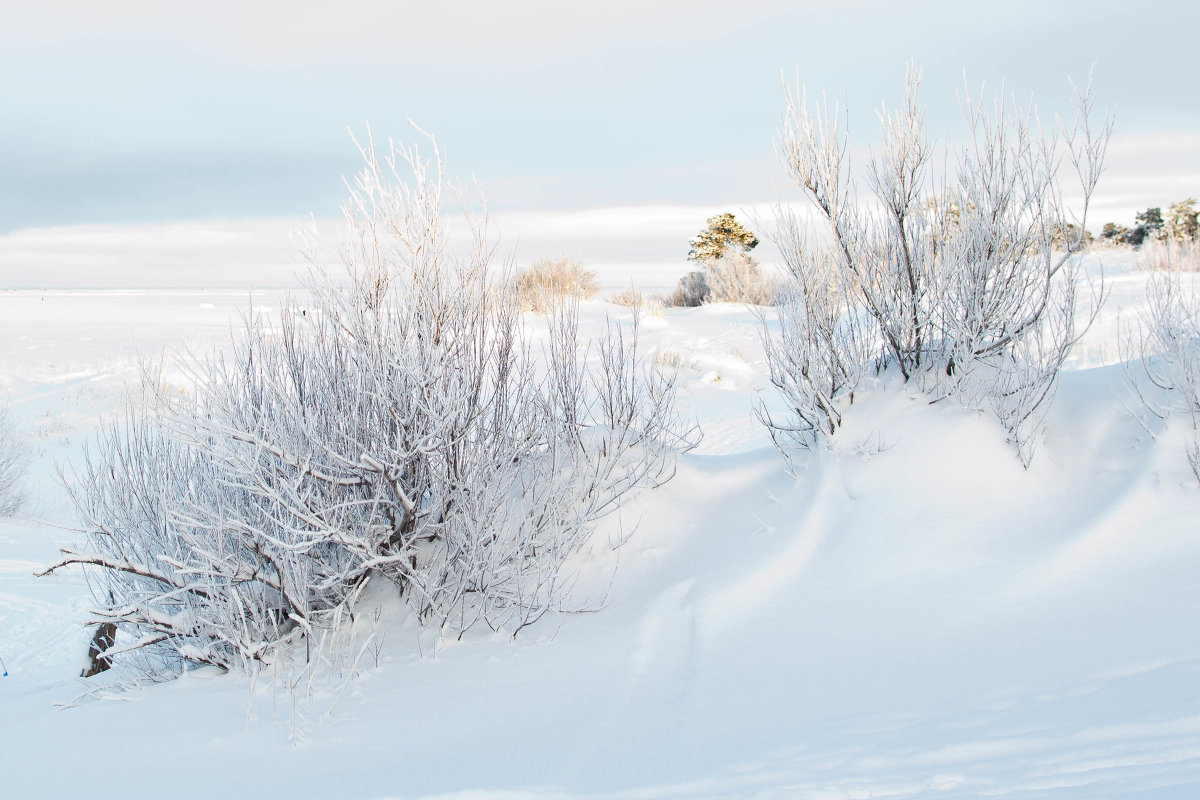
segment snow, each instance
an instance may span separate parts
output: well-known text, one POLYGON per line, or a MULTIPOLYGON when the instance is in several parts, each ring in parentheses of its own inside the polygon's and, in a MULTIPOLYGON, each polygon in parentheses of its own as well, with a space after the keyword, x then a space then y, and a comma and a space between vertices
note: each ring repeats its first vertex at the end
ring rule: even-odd
MULTIPOLYGON (((225 342, 251 308, 277 311, 291 282, 263 239, 238 261, 236 236, 202 235, 179 227, 132 236, 126 231, 86 230, 114 263, 149 265, 156 246, 218 260, 223 289, 179 288, 145 278, 147 266, 113 276, 46 232, 19 234, 31 261, 20 261, 11 237, 0 237, 6 291, 0 293, 0 386, 31 458, 24 515, 0 524, 0 653, 10 674, 0 680, 0 784, 3 796, 178 796, 526 798, 1190 797, 1200 785, 1199 539, 1194 524, 1200 492, 1184 458, 1182 430, 1159 424, 1151 437, 1129 413, 1117 337, 1141 305, 1145 280, 1126 254, 1100 252, 1111 297, 1064 374, 1031 469, 1023 469, 993 416, 930 399, 891 378, 876 379, 859 393, 831 447, 798 458, 794 477, 751 413, 757 401, 772 402, 754 314, 733 305, 669 310, 643 324, 645 346, 681 371, 684 403, 706 434, 669 484, 636 497, 575 560, 579 613, 545 618, 514 640, 474 630, 461 641, 436 641, 380 586, 365 597, 341 668, 317 676, 293 662, 251 678, 206 670, 120 694, 77 676, 86 657, 88 588, 80 572, 34 579, 74 537, 71 506, 56 476, 138 381, 140 362, 167 353, 161 380, 184 385, 169 353, 225 342), (609 542, 633 531, 616 553, 609 542)), ((628 311, 599 301, 584 304, 584 327, 597 333, 606 315, 625 320, 628 311)), ((637 277, 616 266, 600 268, 603 297, 637 277)), ((669 284, 663 262, 638 285, 655 291, 669 284)))

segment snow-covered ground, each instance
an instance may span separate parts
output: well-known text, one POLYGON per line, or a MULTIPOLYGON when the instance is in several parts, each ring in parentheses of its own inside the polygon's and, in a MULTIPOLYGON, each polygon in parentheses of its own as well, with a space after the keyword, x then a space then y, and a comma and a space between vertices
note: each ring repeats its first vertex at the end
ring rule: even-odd
MULTIPOLYGON (((276 260, 223 262, 222 290, 114 286, 27 233, 23 262, 11 237, 0 243, 5 286, 35 287, 0 292, 0 389, 31 457, 25 515, 0 524, 0 652, 9 673, 0 680, 0 797, 392 797, 519 798, 1200 797, 1200 492, 1184 458, 1181 430, 1144 431, 1123 407, 1116 318, 1133 319, 1146 278, 1122 254, 1102 253, 1112 297, 1063 377, 1033 466, 1023 470, 994 417, 929 399, 894 381, 861 390, 831 448, 801 457, 794 478, 751 413, 760 398, 773 403, 753 314, 733 305, 669 311, 644 323, 645 344, 682 371, 684 405, 706 434, 669 485, 637 496, 578 559, 578 602, 600 611, 546 618, 514 640, 473 630, 460 642, 433 642, 382 590, 366 597, 357 634, 376 636, 354 666, 316 677, 294 664, 250 678, 204 670, 105 700, 81 699, 95 682, 76 678, 85 658, 88 588, 81 573, 33 578, 72 537, 72 507, 55 477, 138 379, 140 363, 170 349, 227 341, 243 313, 276 314, 290 273, 276 260), (637 526, 618 557, 607 542, 637 526)), ((116 238, 110 264, 150 264, 144 243, 116 238)), ((638 285, 661 290, 687 267, 659 260, 638 285)), ((585 329, 597 332, 606 313, 622 319, 628 311, 596 300, 583 306, 585 329)), ((601 267, 605 295, 639 277, 627 264, 601 267)), ((228 254, 228 240, 188 244, 197 265, 208 247, 228 254)))

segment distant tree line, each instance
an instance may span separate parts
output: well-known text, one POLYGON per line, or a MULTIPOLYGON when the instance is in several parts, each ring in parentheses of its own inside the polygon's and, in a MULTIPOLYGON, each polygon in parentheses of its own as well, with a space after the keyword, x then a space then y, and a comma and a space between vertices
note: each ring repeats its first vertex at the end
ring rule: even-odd
POLYGON ((1197 199, 1188 198, 1170 206, 1165 215, 1160 207, 1150 207, 1136 214, 1133 228, 1111 222, 1106 223, 1102 229, 1101 238, 1114 244, 1124 244, 1139 247, 1147 241, 1195 241, 1200 233, 1200 213, 1197 209, 1197 199))

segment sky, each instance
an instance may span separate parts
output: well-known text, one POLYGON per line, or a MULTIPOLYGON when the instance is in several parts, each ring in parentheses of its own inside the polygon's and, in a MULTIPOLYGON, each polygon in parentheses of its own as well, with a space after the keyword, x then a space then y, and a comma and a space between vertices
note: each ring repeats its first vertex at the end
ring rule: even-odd
POLYGON ((1194 3, 1166 2, 1135 13, 1128 2, 876 2, 612 0, 590 4, 520 0, 505 2, 315 2, 112 0, 104 3, 3 1, 0 23, 0 232, 40 226, 220 219, 323 217, 336 214, 360 158, 349 134, 415 141, 410 120, 437 137, 458 180, 480 182, 494 210, 555 211, 617 207, 761 204, 800 197, 777 161, 774 144, 784 105, 783 77, 846 103, 856 146, 876 136, 875 107, 902 94, 906 61, 922 66, 929 132, 938 141, 953 143, 963 130, 956 94, 967 81, 1034 97, 1044 117, 1071 113, 1070 77, 1083 84, 1094 64, 1097 103, 1116 113, 1116 127, 1093 221, 1130 221, 1136 209, 1200 195, 1200 100, 1193 51, 1200 15, 1194 3))

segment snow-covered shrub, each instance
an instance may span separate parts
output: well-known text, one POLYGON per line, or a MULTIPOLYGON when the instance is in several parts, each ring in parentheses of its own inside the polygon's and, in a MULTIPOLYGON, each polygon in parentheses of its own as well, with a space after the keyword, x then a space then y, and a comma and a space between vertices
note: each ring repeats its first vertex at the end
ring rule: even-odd
POLYGON ((609 296, 608 301, 613 304, 629 308, 638 308, 642 306, 645 300, 645 296, 642 292, 631 287, 615 293, 609 296))
POLYGON ((1200 272, 1200 241, 1188 238, 1169 238, 1164 240, 1149 240, 1139 249, 1138 267, 1144 270, 1160 272, 1200 272))
POLYGON ((1200 481, 1200 302, 1197 298, 1194 282, 1189 280, 1191 291, 1184 291, 1179 276, 1159 275, 1151 279, 1147 286, 1147 307, 1140 316, 1135 341, 1123 343, 1126 350, 1125 364, 1140 363, 1150 387, 1143 389, 1139 378, 1132 374, 1128 375, 1143 407, 1156 417, 1165 420, 1172 416, 1184 416, 1189 420, 1191 432, 1187 450, 1187 458, 1194 474, 1200 481))
POLYGON ((591 365, 576 338, 579 308, 572 301, 555 305, 544 353, 529 347, 512 283, 489 273, 491 248, 479 229, 472 252, 457 257, 447 247, 441 215, 442 155, 425 162, 415 150, 396 150, 381 160, 370 146, 345 211, 351 232, 342 257, 347 278, 338 281, 315 256, 310 299, 303 313, 285 304, 275 329, 252 317, 229 355, 196 360, 193 393, 164 395, 147 379, 147 400, 105 429, 87 455, 72 492, 86 531, 86 547, 69 551, 49 572, 74 563, 96 568, 94 624, 115 623, 118 632, 108 657, 136 650, 148 663, 197 662, 238 669, 267 658, 284 635, 336 627, 370 578, 390 580, 421 620, 460 635, 478 622, 513 634, 564 602, 571 583, 563 563, 632 489, 663 483, 673 475, 675 454, 693 442, 673 416, 674 378, 637 354, 637 320, 626 333, 611 327, 594 349, 599 364, 591 365))
MULTIPOLYGON (((772 415, 763 404, 758 407, 757 416, 765 424, 777 448, 788 458, 795 447, 811 448, 821 436, 832 435, 841 423, 841 404, 854 390, 866 369, 871 351, 867 328, 861 315, 848 308, 844 301, 849 287, 837 285, 842 275, 827 252, 819 248, 807 246, 800 223, 795 216, 781 213, 778 241, 787 271, 774 307, 779 332, 762 336, 771 381, 787 405, 783 415, 772 415)), ((763 330, 767 330, 766 318, 762 316, 763 330)))
POLYGON ((518 306, 523 311, 545 313, 565 298, 589 300, 595 298, 599 290, 594 272, 586 269, 580 262, 569 258, 542 258, 529 267, 519 272, 515 278, 515 289, 518 306))
POLYGON ((667 305, 674 307, 695 307, 709 303, 725 302, 755 305, 772 305, 775 301, 776 289, 773 281, 763 273, 758 263, 746 254, 738 252, 729 252, 719 257, 702 262, 701 269, 685 274, 666 300, 667 305))
POLYGON ((697 307, 706 302, 710 292, 707 281, 706 272, 702 270, 697 270, 685 274, 671 292, 665 299, 667 307, 684 308, 697 307))
POLYGON ((26 499, 23 481, 28 459, 26 449, 22 444, 18 430, 5 409, 0 409, 0 517, 8 517, 17 514, 26 499))
POLYGON ((860 197, 848 157, 849 145, 838 110, 825 103, 810 109, 805 95, 789 96, 780 149, 789 172, 815 206, 829 236, 806 238, 795 220, 783 219, 779 236, 788 275, 782 287, 781 339, 766 334, 772 374, 790 409, 788 418, 761 415, 774 432, 812 442, 836 428, 838 403, 851 394, 863 369, 861 344, 867 343, 869 359, 940 397, 950 395, 967 405, 991 405, 1003 422, 1024 463, 1031 459, 1041 418, 1061 364, 1079 333, 1074 316, 1083 277, 1078 258, 1089 200, 1099 177, 1111 126, 1106 123, 1098 132, 1089 124, 1091 92, 1077 95, 1077 114, 1073 126, 1060 125, 1060 136, 1044 135, 1035 109, 1009 105, 1001 93, 989 107, 967 94, 963 104, 970 144, 955 156, 951 175, 933 173, 934 154, 917 100, 920 72, 910 67, 905 100, 900 110, 880 109, 885 141, 871 155, 865 177, 869 197, 860 197), (1058 173, 1064 154, 1078 179, 1081 214, 1077 220, 1066 208, 1058 173), (1074 240, 1062 241, 1062 231, 1077 231, 1074 240))
POLYGON ((629 288, 615 293, 609 297, 609 303, 633 309, 642 314, 647 314, 652 317, 662 318, 664 309, 664 302, 661 296, 656 294, 647 295, 633 288, 629 288))
POLYGON ((760 266, 754 259, 742 253, 727 253, 721 257, 705 264, 706 283, 708 288, 708 295, 704 302, 745 303, 749 305, 766 306, 773 305, 776 298, 776 290, 773 282, 768 276, 764 275, 760 266))

